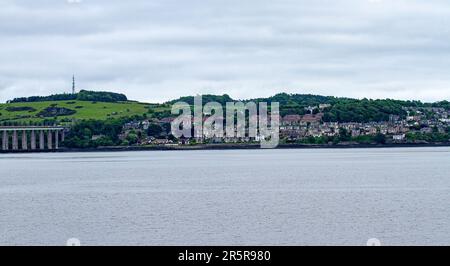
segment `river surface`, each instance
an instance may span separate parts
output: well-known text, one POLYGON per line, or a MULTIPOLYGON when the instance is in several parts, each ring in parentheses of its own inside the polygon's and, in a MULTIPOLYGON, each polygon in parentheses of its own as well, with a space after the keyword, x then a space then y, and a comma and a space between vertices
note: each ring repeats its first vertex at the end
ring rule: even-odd
POLYGON ((450 245, 450 147, 432 148, 325 149, 162 151, 33 154, 0 154, 0 245, 65 245, 68 238, 78 238, 82 245, 366 245, 367 239, 376 238, 384 245, 450 245))

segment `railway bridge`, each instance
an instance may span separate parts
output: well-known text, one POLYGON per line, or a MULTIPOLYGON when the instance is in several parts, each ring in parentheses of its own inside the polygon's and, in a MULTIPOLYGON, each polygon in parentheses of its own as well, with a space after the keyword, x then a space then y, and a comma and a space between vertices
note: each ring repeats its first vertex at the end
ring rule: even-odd
POLYGON ((59 126, 0 126, 0 135, 2 146, 1 151, 5 152, 10 151, 21 151, 34 150, 38 151, 51 150, 55 150, 59 149, 60 141, 64 141, 65 135, 67 128, 59 126))

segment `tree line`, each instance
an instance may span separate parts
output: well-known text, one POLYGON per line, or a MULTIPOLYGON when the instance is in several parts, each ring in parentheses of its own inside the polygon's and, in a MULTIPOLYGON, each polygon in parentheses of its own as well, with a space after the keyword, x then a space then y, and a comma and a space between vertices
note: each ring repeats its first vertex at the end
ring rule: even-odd
POLYGON ((72 100, 87 101, 110 102, 128 101, 126 95, 118 93, 109 92, 93 91, 81 90, 80 92, 73 94, 63 93, 65 94, 56 94, 48 96, 36 96, 15 98, 12 100, 8 101, 8 103, 31 102, 56 101, 68 101, 72 100))
MULTIPOLYGON (((316 107, 323 103, 331 105, 321 110, 317 108, 312 111, 313 115, 319 112, 324 112, 323 121, 328 122, 338 122, 342 123, 349 122, 379 122, 388 121, 391 115, 396 115, 403 119, 407 114, 403 107, 412 107, 427 108, 432 107, 450 109, 450 104, 447 100, 433 103, 424 103, 420 101, 407 101, 388 99, 377 100, 367 99, 356 99, 341 97, 326 96, 306 94, 294 94, 280 93, 267 98, 258 98, 242 101, 247 102, 252 101, 257 103, 262 102, 267 102, 270 108, 270 103, 277 102, 280 104, 280 115, 283 116, 290 114, 304 115, 310 112, 305 108, 312 107, 316 107)), ((228 95, 203 95, 203 104, 212 101, 217 102, 225 106, 226 102, 236 102, 228 95)), ((183 101, 191 105, 194 104, 194 96, 181 97, 177 100, 167 102, 167 104, 172 104, 178 101, 183 101)), ((165 115, 170 116, 169 112, 156 115, 163 116, 165 115)))

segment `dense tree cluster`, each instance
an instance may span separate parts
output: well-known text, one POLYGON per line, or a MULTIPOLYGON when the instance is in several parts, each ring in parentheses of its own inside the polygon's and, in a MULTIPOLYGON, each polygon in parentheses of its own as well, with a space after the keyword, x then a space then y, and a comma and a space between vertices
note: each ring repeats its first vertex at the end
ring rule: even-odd
POLYGON ((439 142, 446 143, 450 139, 450 135, 447 131, 447 133, 437 133, 439 132, 425 133, 411 132, 407 134, 406 135, 407 140, 415 142, 420 141, 422 141, 434 143, 439 142))
POLYGON ((296 141, 303 144, 318 144, 316 145, 331 144, 348 143, 350 142, 362 144, 386 144, 386 136, 380 133, 373 135, 363 135, 356 137, 352 137, 345 129, 341 129, 340 134, 332 137, 326 136, 314 137, 312 136, 296 141))
POLYGON ((110 92, 105 92, 89 91, 81 90, 77 95, 77 100, 84 101, 89 101, 108 102, 112 102, 127 101, 127 97, 123 94, 116 93, 110 92))
POLYGON ((123 94, 108 92, 90 91, 82 90, 78 93, 74 94, 56 94, 48 96, 36 96, 16 98, 12 100, 8 101, 9 103, 28 102, 56 101, 69 101, 73 100, 86 101, 111 102, 127 101, 127 97, 123 94))
MULTIPOLYGON (((230 96, 226 94, 222 95, 212 95, 208 94, 206 95, 202 95, 202 98, 203 104, 210 102, 217 102, 221 104, 223 106, 225 106, 227 102, 233 102, 236 100, 233 100, 230 96)), ((166 103, 171 105, 178 102, 184 102, 190 105, 194 105, 194 96, 187 96, 183 97, 178 98, 180 99, 170 101, 166 103)))
POLYGON ((391 114, 392 115, 397 115, 401 117, 406 116, 406 112, 401 108, 405 106, 400 101, 392 100, 371 100, 365 99, 361 100, 347 99, 336 101, 331 107, 325 110, 323 120, 326 122, 373 122, 388 121, 391 114))
MULTIPOLYGON (((402 107, 438 107, 450 109, 450 102, 444 101, 433 103, 423 103, 419 101, 405 101, 388 99, 380 100, 343 98, 306 94, 293 94, 281 93, 267 98, 259 98, 248 100, 244 100, 244 102, 252 101, 257 103, 266 101, 269 105, 273 102, 279 102, 280 106, 280 115, 283 116, 290 114, 296 114, 303 115, 308 112, 307 107, 316 107, 322 104, 329 104, 330 106, 320 110, 316 108, 311 112, 316 113, 320 111, 324 113, 323 121, 328 122, 375 122, 388 121, 391 115, 397 115, 403 118, 407 115, 402 107)), ((226 102, 231 102, 235 101, 226 94, 221 96, 215 95, 203 95, 203 104, 211 101, 220 102, 224 107, 226 102)), ((194 96, 184 97, 167 103, 172 104, 178 101, 183 101, 191 105, 194 103, 194 96)), ((169 112, 164 113, 157 113, 158 118, 165 116, 170 116, 169 112)))
POLYGON ((6 111, 11 112, 21 112, 25 111, 32 112, 36 111, 36 109, 32 107, 24 106, 9 106, 5 108, 6 111))
POLYGON ((88 120, 80 121, 73 125, 69 133, 64 142, 64 146, 72 148, 86 148, 102 146, 109 146, 116 145, 120 144, 119 135, 122 130, 123 121, 119 119, 111 119, 106 121, 96 120, 88 120), (100 136, 94 139, 93 136, 100 136))
POLYGON ((50 106, 40 111, 36 116, 41 117, 50 117, 65 116, 69 116, 74 114, 77 112, 74 110, 62 107, 50 106))

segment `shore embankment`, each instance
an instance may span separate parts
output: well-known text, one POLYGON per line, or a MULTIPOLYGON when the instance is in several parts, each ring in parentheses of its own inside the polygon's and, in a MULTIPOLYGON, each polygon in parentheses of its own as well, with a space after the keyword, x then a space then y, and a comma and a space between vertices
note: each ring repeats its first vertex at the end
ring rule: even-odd
MULTIPOLYGON (((116 146, 108 147, 86 148, 68 148, 62 147, 57 150, 16 150, 0 151, 2 154, 25 153, 36 153, 47 152, 51 153, 62 152, 109 152, 132 151, 176 151, 199 150, 231 150, 254 149, 261 149, 261 144, 197 144, 195 145, 159 145, 137 146, 116 146)), ((367 148, 403 148, 426 147, 450 147, 450 143, 406 143, 384 144, 325 144, 321 145, 315 144, 296 144, 280 144, 274 149, 344 149, 367 148)))

